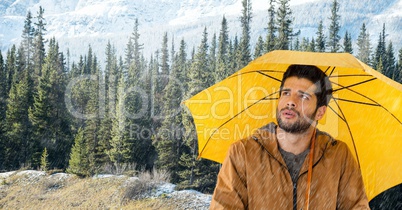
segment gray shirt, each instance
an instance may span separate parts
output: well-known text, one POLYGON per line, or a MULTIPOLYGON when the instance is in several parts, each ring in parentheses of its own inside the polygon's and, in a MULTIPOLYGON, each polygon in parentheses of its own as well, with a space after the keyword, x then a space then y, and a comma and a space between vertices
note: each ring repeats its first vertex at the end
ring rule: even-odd
POLYGON ((301 167, 306 157, 310 150, 310 148, 307 149, 303 152, 297 155, 294 154, 286 151, 279 147, 279 150, 287 166, 289 172, 291 176, 293 183, 296 184, 301 167))

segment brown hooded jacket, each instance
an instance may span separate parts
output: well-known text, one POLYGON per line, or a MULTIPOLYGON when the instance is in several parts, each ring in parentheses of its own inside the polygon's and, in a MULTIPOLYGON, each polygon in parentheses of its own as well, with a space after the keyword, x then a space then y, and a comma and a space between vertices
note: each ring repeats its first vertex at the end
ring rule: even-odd
MULTIPOLYGON (((304 208, 307 184, 308 156, 303 162, 296 185, 293 185, 290 174, 279 150, 275 133, 276 125, 272 123, 260 129, 252 136, 232 144, 220 171, 210 207, 212 209, 280 209, 287 210, 304 208), (297 197, 296 206, 292 203, 295 195, 297 197)), ((347 145, 343 142, 335 140, 326 133, 318 131, 316 135, 316 141, 314 153, 309 209, 369 209, 361 174, 358 166, 347 145)))

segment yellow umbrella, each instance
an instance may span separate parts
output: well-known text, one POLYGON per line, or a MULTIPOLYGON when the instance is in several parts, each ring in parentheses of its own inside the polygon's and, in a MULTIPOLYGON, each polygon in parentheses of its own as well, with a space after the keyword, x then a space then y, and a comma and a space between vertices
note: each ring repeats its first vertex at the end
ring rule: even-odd
POLYGON ((219 162, 223 162, 230 144, 240 139, 251 135, 253 131, 271 122, 276 120, 275 116, 280 83, 284 72, 290 64, 316 65, 329 75, 334 91, 333 96, 329 104, 326 115, 319 123, 318 128, 329 133, 335 138, 346 142, 357 160, 363 175, 363 179, 369 200, 386 190, 402 182, 402 85, 386 77, 360 61, 350 54, 344 53, 322 53, 287 51, 274 51, 257 58, 244 68, 220 82, 202 91, 185 102, 193 117, 197 132, 199 152, 199 157, 219 162))

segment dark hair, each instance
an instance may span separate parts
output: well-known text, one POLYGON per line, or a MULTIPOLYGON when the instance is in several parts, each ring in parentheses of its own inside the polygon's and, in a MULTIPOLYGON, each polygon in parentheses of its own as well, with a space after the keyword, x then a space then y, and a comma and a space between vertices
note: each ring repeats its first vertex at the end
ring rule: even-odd
POLYGON ((284 74, 281 83, 280 89, 282 90, 285 80, 290 77, 294 76, 298 78, 303 78, 308 80, 315 84, 317 88, 315 94, 317 98, 317 108, 323 106, 327 106, 332 96, 332 91, 333 91, 331 83, 328 76, 320 69, 318 67, 311 65, 290 65, 284 74))

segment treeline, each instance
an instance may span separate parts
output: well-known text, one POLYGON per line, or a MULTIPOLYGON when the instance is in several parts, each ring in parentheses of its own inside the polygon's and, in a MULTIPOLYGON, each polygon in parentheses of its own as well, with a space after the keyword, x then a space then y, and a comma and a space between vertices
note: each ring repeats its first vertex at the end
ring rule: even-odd
POLYGON ((96 54, 89 45, 86 53, 70 64, 69 53, 61 52, 56 38, 45 40, 46 28, 42 7, 34 18, 29 11, 26 17, 20 45, 11 47, 7 52, 5 60, 0 52, 0 170, 14 170, 25 168, 46 170, 59 169, 82 176, 88 176, 100 173, 134 173, 139 170, 146 170, 154 168, 170 171, 172 183, 177 183, 180 188, 191 188, 210 193, 215 186, 216 176, 219 170, 219 164, 207 160, 197 159, 198 150, 195 129, 191 116, 182 105, 182 101, 219 81, 245 66, 253 59, 267 52, 278 49, 324 52, 346 52, 355 54, 358 58, 394 80, 402 83, 402 48, 397 61, 391 40, 386 44, 385 26, 379 34, 379 38, 376 48, 372 47, 368 30, 363 23, 357 40, 352 40, 350 33, 346 32, 342 40, 339 34, 340 28, 339 5, 336 0, 332 3, 331 25, 325 29, 321 20, 318 25, 316 37, 299 39, 299 34, 293 27, 293 19, 288 0, 271 1, 268 12, 267 35, 259 37, 255 47, 250 46, 250 36, 252 16, 252 6, 250 0, 242 0, 243 8, 239 19, 242 27, 241 37, 230 37, 226 17, 222 18, 220 31, 209 40, 208 29, 204 28, 199 46, 188 51, 185 40, 181 40, 179 46, 175 46, 172 38, 170 47, 167 32, 162 38, 162 46, 147 60, 142 53, 144 45, 139 42, 139 21, 135 21, 132 33, 126 45, 124 56, 118 56, 112 43, 107 43, 105 51, 106 56, 105 63, 99 62, 96 54), (351 42, 355 42, 358 48, 355 53, 351 42))

